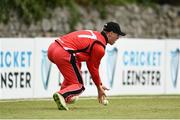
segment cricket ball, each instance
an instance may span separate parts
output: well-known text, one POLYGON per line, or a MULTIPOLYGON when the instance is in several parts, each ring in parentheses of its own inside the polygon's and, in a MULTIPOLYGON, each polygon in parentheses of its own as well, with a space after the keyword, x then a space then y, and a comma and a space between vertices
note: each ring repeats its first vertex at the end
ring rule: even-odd
POLYGON ((108 105, 109 101, 106 99, 104 100, 103 101, 103 105, 106 105, 104 106, 108 105))

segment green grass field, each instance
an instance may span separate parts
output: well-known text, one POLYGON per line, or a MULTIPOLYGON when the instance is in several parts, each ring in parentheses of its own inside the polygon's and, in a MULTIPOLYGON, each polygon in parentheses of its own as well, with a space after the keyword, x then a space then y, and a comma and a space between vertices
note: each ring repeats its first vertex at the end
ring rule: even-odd
POLYGON ((56 105, 52 99, 47 100, 49 99, 42 100, 38 99, 30 100, 1 100, 0 103, 0 119, 67 119, 111 119, 115 118, 122 119, 141 119, 139 118, 148 119, 180 119, 180 96, 174 96, 170 95, 172 96, 127 96, 109 97, 109 104, 108 106, 104 106, 98 103, 96 99, 94 98, 80 98, 78 102, 74 104, 69 105, 70 110, 68 111, 59 111, 56 106, 56 105))

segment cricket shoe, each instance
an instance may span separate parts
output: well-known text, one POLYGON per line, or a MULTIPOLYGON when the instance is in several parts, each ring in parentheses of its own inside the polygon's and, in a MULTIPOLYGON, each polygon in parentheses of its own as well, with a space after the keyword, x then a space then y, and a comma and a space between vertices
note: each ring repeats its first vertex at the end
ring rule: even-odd
POLYGON ((69 110, 67 106, 66 107, 66 103, 64 97, 60 94, 56 92, 56 93, 53 94, 53 98, 56 103, 59 110, 69 110))

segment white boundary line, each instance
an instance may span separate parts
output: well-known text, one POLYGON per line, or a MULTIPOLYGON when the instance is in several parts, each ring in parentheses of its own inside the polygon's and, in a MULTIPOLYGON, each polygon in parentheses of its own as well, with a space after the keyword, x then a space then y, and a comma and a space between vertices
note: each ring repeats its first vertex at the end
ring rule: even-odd
MULTIPOLYGON (((172 98, 175 99, 180 99, 180 95, 170 95, 164 96, 158 95, 146 96, 140 95, 142 96, 108 96, 107 99, 155 99, 153 98, 159 99, 157 98, 162 99, 172 98)), ((0 100, 0 103, 7 102, 14 102, 29 101, 53 101, 53 99, 51 98, 29 98, 31 99, 25 98, 27 99, 4 99, 0 100)), ((80 97, 80 100, 86 100, 97 99, 97 97, 80 97)))

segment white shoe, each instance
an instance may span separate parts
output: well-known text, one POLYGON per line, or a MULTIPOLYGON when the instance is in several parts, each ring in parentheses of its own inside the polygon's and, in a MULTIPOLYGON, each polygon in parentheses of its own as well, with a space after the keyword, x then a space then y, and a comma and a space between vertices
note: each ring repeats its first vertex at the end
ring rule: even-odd
POLYGON ((53 98, 56 103, 59 110, 69 110, 67 106, 66 107, 66 103, 63 96, 60 94, 56 92, 56 93, 53 94, 53 98))

